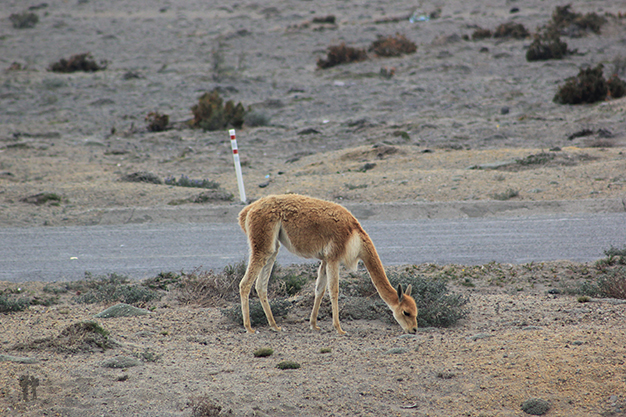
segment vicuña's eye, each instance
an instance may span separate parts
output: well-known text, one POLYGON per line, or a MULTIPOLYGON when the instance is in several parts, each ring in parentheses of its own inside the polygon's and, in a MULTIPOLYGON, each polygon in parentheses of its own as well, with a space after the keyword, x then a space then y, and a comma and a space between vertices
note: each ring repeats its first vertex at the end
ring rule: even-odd
POLYGON ((410 313, 406 312, 408 311, 403 311, 403 314, 408 317, 410 316, 410 313))

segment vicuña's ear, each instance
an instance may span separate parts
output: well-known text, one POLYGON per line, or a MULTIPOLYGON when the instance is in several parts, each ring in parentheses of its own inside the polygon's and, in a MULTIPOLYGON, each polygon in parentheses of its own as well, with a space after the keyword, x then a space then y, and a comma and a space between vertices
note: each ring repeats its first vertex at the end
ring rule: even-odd
POLYGON ((404 295, 403 293, 401 284, 398 284, 397 290, 397 294, 398 296, 399 302, 402 302, 403 296, 404 295))
POLYGON ((410 296, 411 294, 412 289, 412 285, 410 283, 406 288, 405 292, 404 290, 404 295, 410 296))

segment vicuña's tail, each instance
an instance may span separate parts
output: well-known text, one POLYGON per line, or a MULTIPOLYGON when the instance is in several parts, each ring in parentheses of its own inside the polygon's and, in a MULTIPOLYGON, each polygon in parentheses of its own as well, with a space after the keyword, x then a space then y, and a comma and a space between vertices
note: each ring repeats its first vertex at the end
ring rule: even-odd
POLYGON ((246 225, 246 221, 248 213, 250 209, 250 205, 247 206, 243 208, 239 214, 238 221, 240 226, 243 231, 247 234, 246 225))

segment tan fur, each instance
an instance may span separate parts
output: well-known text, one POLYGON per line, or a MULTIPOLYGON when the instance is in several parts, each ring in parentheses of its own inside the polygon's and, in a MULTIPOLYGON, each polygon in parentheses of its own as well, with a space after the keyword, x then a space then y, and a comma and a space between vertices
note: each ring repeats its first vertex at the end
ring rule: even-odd
POLYGON ((269 324, 273 330, 280 330, 273 317, 267 295, 269 277, 281 243, 292 253, 305 258, 316 258, 321 260, 316 283, 314 307, 311 314, 310 327, 318 331, 317 317, 322 298, 327 287, 331 296, 333 324, 339 334, 345 334, 340 325, 338 311, 339 263, 354 271, 359 260, 363 261, 378 292, 393 312, 395 318, 406 332, 415 333, 417 329, 417 309, 414 299, 410 296, 411 288, 410 284, 404 292, 401 287, 394 289, 389 282, 372 241, 354 216, 345 208, 335 203, 295 194, 266 196, 244 208, 239 215, 239 224, 248 237, 250 252, 248 268, 240 284, 241 303, 244 325, 248 333, 253 333, 249 313, 249 294, 254 283, 269 324))

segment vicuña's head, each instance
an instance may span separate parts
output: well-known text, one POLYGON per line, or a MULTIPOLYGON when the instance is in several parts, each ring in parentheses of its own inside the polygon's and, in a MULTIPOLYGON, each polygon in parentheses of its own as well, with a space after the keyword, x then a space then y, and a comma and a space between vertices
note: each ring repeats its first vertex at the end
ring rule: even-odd
POLYGON ((417 318, 418 310, 415 301, 410 295, 412 287, 409 284, 404 292, 402 287, 399 283, 397 290, 397 293, 399 301, 398 305, 393 308, 393 315, 405 332, 410 333, 416 333, 418 328, 417 323, 417 318))

